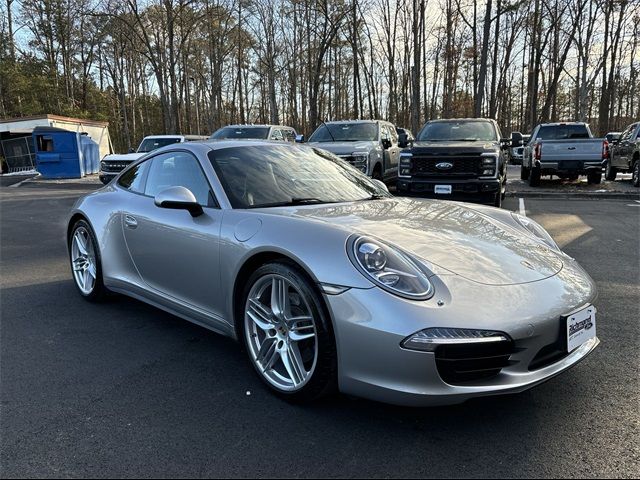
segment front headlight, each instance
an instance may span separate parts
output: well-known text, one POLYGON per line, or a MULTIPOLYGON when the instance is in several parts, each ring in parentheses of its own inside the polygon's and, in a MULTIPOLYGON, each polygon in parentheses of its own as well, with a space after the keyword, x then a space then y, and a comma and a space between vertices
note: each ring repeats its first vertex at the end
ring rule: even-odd
POLYGON ((543 227, 533 220, 527 217, 512 213, 512 217, 517 221, 519 225, 529 232, 533 236, 541 241, 551 248, 557 251, 561 252, 560 248, 549 234, 543 227))
POLYGON ((376 285, 389 292, 408 299, 423 300, 430 298, 433 294, 433 287, 428 278, 428 274, 414 261, 404 253, 379 241, 366 237, 352 236, 347 243, 347 250, 349 258, 358 270, 376 285))

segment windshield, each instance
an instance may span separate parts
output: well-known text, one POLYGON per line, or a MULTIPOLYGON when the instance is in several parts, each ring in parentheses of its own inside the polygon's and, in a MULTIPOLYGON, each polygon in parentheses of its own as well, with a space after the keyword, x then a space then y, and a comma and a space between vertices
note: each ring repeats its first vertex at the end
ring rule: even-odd
POLYGON ((320 125, 312 135, 308 142, 345 142, 368 141, 378 141, 378 127, 377 123, 368 123, 332 123, 320 125))
POLYGON ((417 141, 487 141, 494 142, 498 141, 497 133, 492 123, 485 121, 447 121, 445 122, 439 121, 427 123, 418 135, 417 141))
POLYGON ((541 126, 538 132, 536 139, 549 140, 580 139, 592 138, 586 125, 549 125, 547 126, 541 126))
POLYGON ((144 139, 138 148, 137 153, 147 153, 155 150, 162 147, 173 144, 182 142, 180 137, 172 137, 170 138, 150 138, 144 139))
POLYGON ((212 151, 208 156, 233 207, 239 209, 305 204, 348 202, 390 196, 390 194, 343 160, 323 150, 300 146, 267 146, 262 145, 226 148, 212 151))
POLYGON ((267 139, 269 131, 269 127, 225 127, 216 131, 209 139, 267 139))

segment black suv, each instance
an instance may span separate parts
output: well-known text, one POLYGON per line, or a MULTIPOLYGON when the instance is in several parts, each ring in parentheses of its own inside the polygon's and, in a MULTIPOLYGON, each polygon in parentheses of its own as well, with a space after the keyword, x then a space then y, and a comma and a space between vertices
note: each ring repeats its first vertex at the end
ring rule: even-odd
POLYGON ((499 127, 494 120, 484 119, 448 119, 428 121, 412 143, 401 134, 398 143, 404 148, 400 158, 397 187, 398 193, 450 199, 470 200, 492 204, 500 208, 506 189, 506 174, 507 156, 511 141, 502 140, 499 127))
POLYGON ((606 164, 606 168, 605 173, 606 179, 611 181, 615 179, 618 172, 623 173, 632 172, 632 182, 635 187, 640 187, 640 121, 628 126, 618 139, 610 143, 608 148, 609 154, 609 158, 606 164))

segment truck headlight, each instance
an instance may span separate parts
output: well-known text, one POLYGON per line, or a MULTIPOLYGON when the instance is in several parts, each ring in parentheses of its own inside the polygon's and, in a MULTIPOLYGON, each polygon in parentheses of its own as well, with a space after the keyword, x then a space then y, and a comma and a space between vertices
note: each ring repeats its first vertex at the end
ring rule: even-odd
POLYGON ((352 165, 359 170, 366 174, 369 161, 369 152, 363 152, 357 151, 359 152, 353 152, 351 156, 352 158, 352 165))
POLYGON ((415 300, 424 300, 430 298, 433 294, 434 290, 427 273, 413 260, 406 254, 391 246, 368 237, 354 235, 347 241, 347 254, 354 265, 362 274, 379 287, 389 292, 402 297, 415 300))
POLYGON ((490 176, 495 176, 497 169, 498 157, 494 154, 482 154, 481 167, 482 172, 481 176, 485 177, 490 176))
POLYGON ((411 169, 412 153, 400 153, 399 167, 398 176, 401 177, 411 177, 411 169))

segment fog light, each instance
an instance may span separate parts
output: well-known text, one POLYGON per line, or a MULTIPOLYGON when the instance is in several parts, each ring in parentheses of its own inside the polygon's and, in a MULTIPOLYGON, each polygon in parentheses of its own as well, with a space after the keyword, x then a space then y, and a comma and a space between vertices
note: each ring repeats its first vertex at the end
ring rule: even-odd
POLYGON ((495 169, 484 169, 482 175, 485 176, 490 176, 494 175, 495 171, 495 169))

